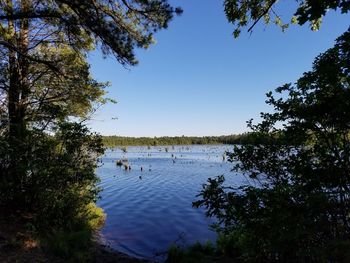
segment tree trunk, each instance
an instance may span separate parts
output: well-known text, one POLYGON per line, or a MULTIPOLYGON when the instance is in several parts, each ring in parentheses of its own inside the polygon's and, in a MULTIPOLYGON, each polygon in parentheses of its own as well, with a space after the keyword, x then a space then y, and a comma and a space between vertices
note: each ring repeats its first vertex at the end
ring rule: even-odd
MULTIPOLYGON (((21 133, 20 136, 24 136, 27 129, 26 118, 26 109, 28 100, 28 96, 30 93, 30 89, 28 75, 29 62, 27 56, 28 58, 29 37, 28 39, 29 31, 29 19, 22 19, 20 24, 20 28, 19 45, 20 54, 18 54, 18 61, 20 73, 20 83, 21 95, 20 102, 18 106, 19 124, 19 129, 21 133)), ((21 8, 23 13, 29 12, 29 0, 21 0, 21 8)))
MULTIPOLYGON (((8 23, 9 30, 11 33, 11 44, 17 48, 17 52, 13 50, 9 49, 8 59, 9 63, 9 80, 8 103, 9 125, 9 143, 10 147, 8 176, 7 180, 10 194, 9 198, 18 206, 24 206, 25 197, 24 185, 28 169, 28 163, 26 146, 27 142, 26 135, 27 128, 26 119, 26 106, 30 89, 28 77, 28 69, 29 65, 27 57, 28 52, 29 40, 28 36, 29 32, 29 23, 28 19, 21 19, 19 29, 19 34, 15 33, 16 28, 13 21, 9 20, 8 23)), ((21 11, 24 12, 28 11, 29 7, 29 0, 21 0, 21 11)), ((7 0, 9 14, 13 12, 13 5, 12 0, 7 0)))
MULTIPOLYGON (((10 145, 12 145, 17 139, 19 131, 18 122, 18 108, 20 95, 19 84, 19 74, 17 65, 16 54, 15 50, 9 49, 9 79, 8 102, 9 126, 9 133, 10 145)), ((8 22, 8 29, 10 37, 9 41, 11 45, 16 45, 16 35, 14 23, 11 19, 8 22)), ((13 12, 13 5, 12 0, 7 0, 7 11, 10 16, 13 12)))

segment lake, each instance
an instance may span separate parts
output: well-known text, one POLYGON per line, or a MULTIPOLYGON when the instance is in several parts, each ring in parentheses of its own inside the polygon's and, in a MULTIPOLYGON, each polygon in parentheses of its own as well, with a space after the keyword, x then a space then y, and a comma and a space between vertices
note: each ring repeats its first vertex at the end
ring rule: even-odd
POLYGON ((232 146, 224 145, 211 145, 207 146, 168 146, 146 147, 127 147, 127 153, 118 148, 108 150, 102 159, 103 165, 96 171, 101 179, 100 185, 103 189, 98 205, 102 207, 108 215, 105 226, 101 231, 109 245, 117 250, 137 257, 162 261, 167 250, 171 244, 175 242, 181 245, 188 245, 197 241, 215 240, 216 234, 209 227, 215 220, 204 217, 204 209, 197 209, 192 207, 192 202, 197 199, 197 195, 208 178, 224 174, 231 184, 238 185, 245 179, 241 176, 235 175, 230 171, 233 165, 223 160, 224 151, 232 150, 232 146), (116 165, 116 161, 120 159, 127 159, 131 169, 127 170, 116 165))

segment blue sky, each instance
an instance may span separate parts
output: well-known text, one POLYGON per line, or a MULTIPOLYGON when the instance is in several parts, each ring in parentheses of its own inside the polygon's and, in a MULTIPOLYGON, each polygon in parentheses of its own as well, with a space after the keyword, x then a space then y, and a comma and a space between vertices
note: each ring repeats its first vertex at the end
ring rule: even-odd
MULTIPOLYGON (((106 135, 139 136, 158 136, 193 135, 197 136, 233 134, 247 131, 246 121, 251 118, 258 120, 260 112, 271 110, 265 104, 265 93, 285 83, 295 82, 302 73, 310 69, 315 56, 332 46, 335 39, 349 27, 350 15, 343 15, 330 11, 324 19, 321 30, 313 33, 308 26, 291 26, 284 34, 274 25, 266 26, 260 22, 251 35, 243 31, 239 39, 234 39, 232 35, 233 27, 227 22, 222 5, 223 1, 203 0, 189 0, 185 1, 171 1, 176 6, 181 6, 185 12, 171 22, 168 29, 155 34, 157 43, 146 50, 136 50, 139 65, 126 69, 118 64, 114 58, 103 59, 100 53, 96 51, 89 56, 93 77, 100 81, 110 81, 113 85, 108 88, 109 96, 119 103, 102 106, 93 117, 89 124, 93 131, 106 135)), ((287 20, 294 9, 292 5, 279 6, 278 10, 287 20)))

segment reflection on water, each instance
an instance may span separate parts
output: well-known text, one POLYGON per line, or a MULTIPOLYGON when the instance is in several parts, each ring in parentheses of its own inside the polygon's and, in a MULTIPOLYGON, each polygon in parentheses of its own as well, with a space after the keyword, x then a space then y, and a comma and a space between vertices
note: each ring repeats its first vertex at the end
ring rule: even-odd
POLYGON ((128 147, 126 153, 119 149, 108 150, 102 159, 104 164, 97 170, 101 180, 100 186, 104 189, 101 194, 102 199, 97 203, 104 209, 107 214, 106 224, 102 232, 110 245, 119 251, 142 258, 154 258, 157 253, 165 252, 171 243, 176 241, 185 244, 190 244, 196 241, 214 240, 216 235, 208 227, 213 221, 205 217, 202 209, 192 208, 192 201, 196 200, 196 196, 201 189, 202 184, 206 182, 207 178, 223 174, 230 174, 230 183, 239 184, 242 178, 234 176, 229 172, 233 164, 222 161, 225 150, 229 150, 233 147, 227 146, 198 146, 140 147, 128 147), (127 159, 131 169, 126 171, 124 167, 116 166, 116 161, 120 159, 127 159))

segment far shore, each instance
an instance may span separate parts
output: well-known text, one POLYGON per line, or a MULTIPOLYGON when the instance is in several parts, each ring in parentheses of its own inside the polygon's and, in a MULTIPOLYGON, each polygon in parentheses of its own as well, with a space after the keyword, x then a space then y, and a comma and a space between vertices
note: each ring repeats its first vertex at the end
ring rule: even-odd
POLYGON ((151 146, 178 146, 201 145, 227 145, 240 144, 255 143, 255 139, 254 134, 250 133, 245 133, 241 134, 232 135, 214 136, 206 136, 200 137, 184 136, 166 137, 168 136, 160 137, 134 137, 112 136, 102 136, 103 143, 107 148, 118 147, 143 146, 153 147, 151 146))

